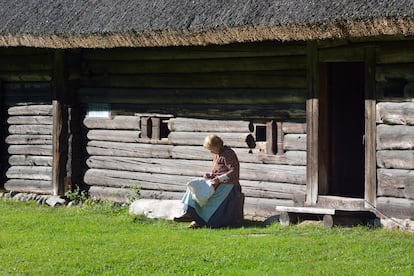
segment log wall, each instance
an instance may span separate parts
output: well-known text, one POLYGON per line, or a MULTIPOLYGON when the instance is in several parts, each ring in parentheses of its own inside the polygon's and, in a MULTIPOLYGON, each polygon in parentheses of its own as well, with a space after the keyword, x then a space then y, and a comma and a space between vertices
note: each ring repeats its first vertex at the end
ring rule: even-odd
POLYGON ((293 194, 305 192, 306 133, 305 114, 306 92, 306 61, 304 44, 288 44, 284 47, 276 47, 272 43, 198 47, 99 50, 83 50, 81 71, 79 77, 79 100, 86 106, 90 103, 109 103, 113 117, 109 119, 96 119, 85 117, 84 122, 87 153, 85 183, 91 186, 90 191, 92 196, 125 200, 132 187, 139 187, 143 198, 181 198, 186 188, 185 183, 212 169, 212 155, 201 146, 207 134, 215 133, 221 136, 225 142, 235 150, 241 162, 241 183, 246 196, 246 212, 252 214, 273 213, 277 204, 293 205, 293 194))
POLYGON ((52 192, 51 178, 52 176, 52 163, 53 159, 52 152, 52 105, 27 105, 23 106, 14 106, 8 108, 8 113, 9 135, 5 138, 8 145, 8 151, 9 157, 8 161, 9 167, 6 172, 7 180, 4 186, 7 190, 25 192, 48 194, 52 192))
POLYGON ((398 45, 385 45, 377 50, 377 67, 376 74, 378 102, 376 107, 377 115, 377 182, 378 186, 377 197, 377 208, 386 213, 397 217, 414 218, 414 55, 412 49, 412 41, 398 45))

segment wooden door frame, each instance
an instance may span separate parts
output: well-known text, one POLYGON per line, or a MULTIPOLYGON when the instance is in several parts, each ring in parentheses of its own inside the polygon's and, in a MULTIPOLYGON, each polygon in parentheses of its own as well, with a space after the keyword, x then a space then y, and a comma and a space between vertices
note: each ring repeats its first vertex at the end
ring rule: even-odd
MULTIPOLYGON (((307 170, 306 199, 305 204, 308 206, 313 206, 317 204, 320 192, 326 193, 328 184, 325 176, 320 174, 320 168, 319 157, 324 154, 319 147, 320 139, 324 140, 324 135, 319 132, 320 119, 319 115, 323 110, 319 100, 321 95, 326 92, 327 87, 326 82, 326 64, 320 62, 318 55, 318 43, 313 41, 308 43, 307 48, 307 65, 308 87, 308 97, 306 103, 307 133, 307 170)), ((365 208, 376 206, 376 137, 376 110, 375 87, 375 48, 369 47, 364 49, 364 59, 359 61, 364 62, 365 74, 365 147, 364 197, 365 208)), ((348 62, 351 60, 343 60, 343 62, 348 62)))

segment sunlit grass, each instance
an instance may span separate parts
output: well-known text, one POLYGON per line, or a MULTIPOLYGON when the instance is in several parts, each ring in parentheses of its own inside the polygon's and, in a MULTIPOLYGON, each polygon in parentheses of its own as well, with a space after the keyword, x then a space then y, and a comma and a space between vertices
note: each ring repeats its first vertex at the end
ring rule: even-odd
POLYGON ((327 229, 315 225, 282 227, 277 223, 268 227, 252 226, 235 229, 206 229, 188 230, 185 223, 177 223, 160 220, 150 220, 128 214, 127 208, 114 208, 98 205, 90 207, 66 207, 52 208, 29 203, 0 200, 0 274, 22 275, 166 275, 285 275, 289 274, 304 275, 414 275, 414 234, 405 232, 359 227, 350 229, 344 228, 327 229))

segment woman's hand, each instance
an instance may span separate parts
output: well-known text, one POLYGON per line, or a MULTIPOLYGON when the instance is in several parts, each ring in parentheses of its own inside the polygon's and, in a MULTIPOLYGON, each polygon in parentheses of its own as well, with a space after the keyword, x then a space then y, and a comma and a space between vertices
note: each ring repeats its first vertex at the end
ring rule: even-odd
POLYGON ((211 183, 215 188, 220 184, 220 180, 216 177, 217 178, 213 178, 211 181, 211 183))
POLYGON ((202 176, 204 177, 202 178, 209 179, 213 178, 211 174, 210 173, 206 173, 202 176))

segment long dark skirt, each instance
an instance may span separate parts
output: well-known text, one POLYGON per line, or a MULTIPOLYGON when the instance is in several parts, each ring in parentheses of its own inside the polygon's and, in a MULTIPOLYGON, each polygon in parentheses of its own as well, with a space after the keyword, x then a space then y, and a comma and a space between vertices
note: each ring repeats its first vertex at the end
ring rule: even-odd
POLYGON ((205 226, 211 228, 216 228, 232 226, 234 225, 234 219, 236 215, 240 212, 239 207, 238 200, 240 196, 241 192, 239 186, 234 186, 226 198, 218 208, 213 214, 207 222, 202 219, 197 213, 193 207, 189 206, 188 207, 187 211, 191 216, 197 223, 197 224, 201 226, 205 226))

